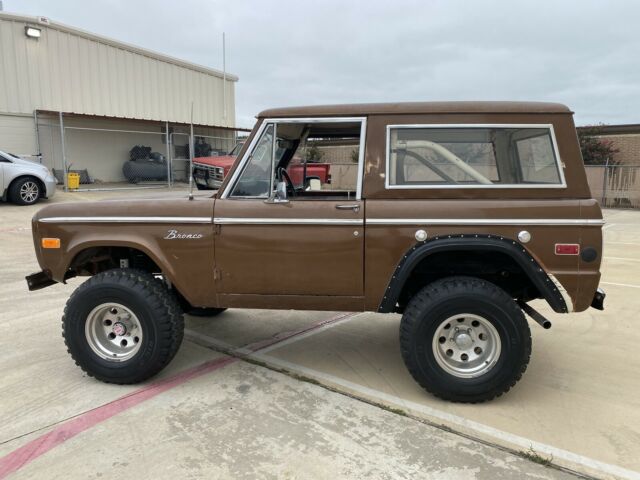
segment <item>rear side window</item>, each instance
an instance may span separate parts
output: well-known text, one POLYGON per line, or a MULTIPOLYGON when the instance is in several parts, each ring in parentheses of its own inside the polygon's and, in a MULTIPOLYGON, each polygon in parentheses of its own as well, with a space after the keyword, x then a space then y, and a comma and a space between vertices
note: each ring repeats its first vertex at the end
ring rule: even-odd
POLYGON ((553 130, 550 125, 515 125, 415 126, 392 125, 387 127, 387 170, 386 183, 388 188, 497 187, 517 187, 521 186, 564 187, 564 179, 560 167, 553 130))

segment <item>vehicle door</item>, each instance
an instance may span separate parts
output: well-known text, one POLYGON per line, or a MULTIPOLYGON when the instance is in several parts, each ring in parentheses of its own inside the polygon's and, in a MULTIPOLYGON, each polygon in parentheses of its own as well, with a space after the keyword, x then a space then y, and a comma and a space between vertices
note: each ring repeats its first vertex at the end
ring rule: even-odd
POLYGON ((214 210, 216 275, 218 279, 217 292, 225 294, 347 296, 358 297, 363 295, 364 206, 361 197, 361 183, 364 148, 365 118, 325 118, 321 119, 264 120, 224 191, 216 201, 214 210), (307 160, 315 155, 314 160, 330 164, 331 178, 305 177, 307 160), (292 185, 291 176, 302 179, 302 185, 292 185), (322 145, 309 144, 315 136, 322 145))

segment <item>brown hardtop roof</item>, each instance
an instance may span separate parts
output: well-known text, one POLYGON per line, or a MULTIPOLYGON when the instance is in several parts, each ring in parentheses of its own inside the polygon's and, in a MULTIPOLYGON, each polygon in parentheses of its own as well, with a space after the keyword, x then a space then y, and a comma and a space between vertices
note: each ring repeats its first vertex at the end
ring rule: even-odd
POLYGON ((257 118, 272 118, 312 116, 356 116, 382 114, 436 114, 449 113, 462 114, 485 113, 528 113, 541 114, 560 113, 564 114, 573 113, 567 106, 558 103, 534 102, 486 101, 454 101, 450 102, 411 102, 389 103, 374 103, 306 106, 288 107, 268 109, 259 113, 257 118))

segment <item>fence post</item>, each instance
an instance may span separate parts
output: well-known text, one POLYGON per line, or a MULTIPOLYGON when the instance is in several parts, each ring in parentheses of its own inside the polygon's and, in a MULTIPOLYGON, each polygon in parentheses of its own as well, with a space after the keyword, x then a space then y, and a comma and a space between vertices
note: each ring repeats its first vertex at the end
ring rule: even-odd
POLYGON ((171 151, 170 147, 169 124, 167 120, 165 123, 165 139, 166 149, 167 157, 166 155, 167 167, 167 186, 170 188, 172 184, 171 179, 171 160, 170 151, 171 151))
POLYGON ((65 142, 64 124, 63 119, 63 113, 59 110, 59 121, 61 140, 61 151, 63 163, 63 177, 64 191, 67 192, 68 190, 68 171, 66 155, 65 142))
POLYGON ((603 178, 602 200, 601 205, 606 208, 606 195, 608 180, 608 171, 609 159, 608 157, 605 163, 605 166, 603 178))
MULTIPOLYGON (((193 199, 193 163, 195 142, 194 141, 194 136, 193 121, 190 125, 189 146, 189 169, 188 173, 189 187, 189 199, 193 199)), ((192 112, 193 110, 193 103, 192 105, 192 112)))

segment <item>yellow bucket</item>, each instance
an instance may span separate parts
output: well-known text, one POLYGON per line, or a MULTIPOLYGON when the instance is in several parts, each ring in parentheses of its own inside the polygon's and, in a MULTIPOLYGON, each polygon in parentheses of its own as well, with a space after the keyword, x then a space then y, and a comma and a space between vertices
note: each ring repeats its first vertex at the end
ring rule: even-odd
POLYGON ((68 173, 67 176, 67 184, 69 189, 78 189, 80 184, 80 174, 76 173, 68 173))

